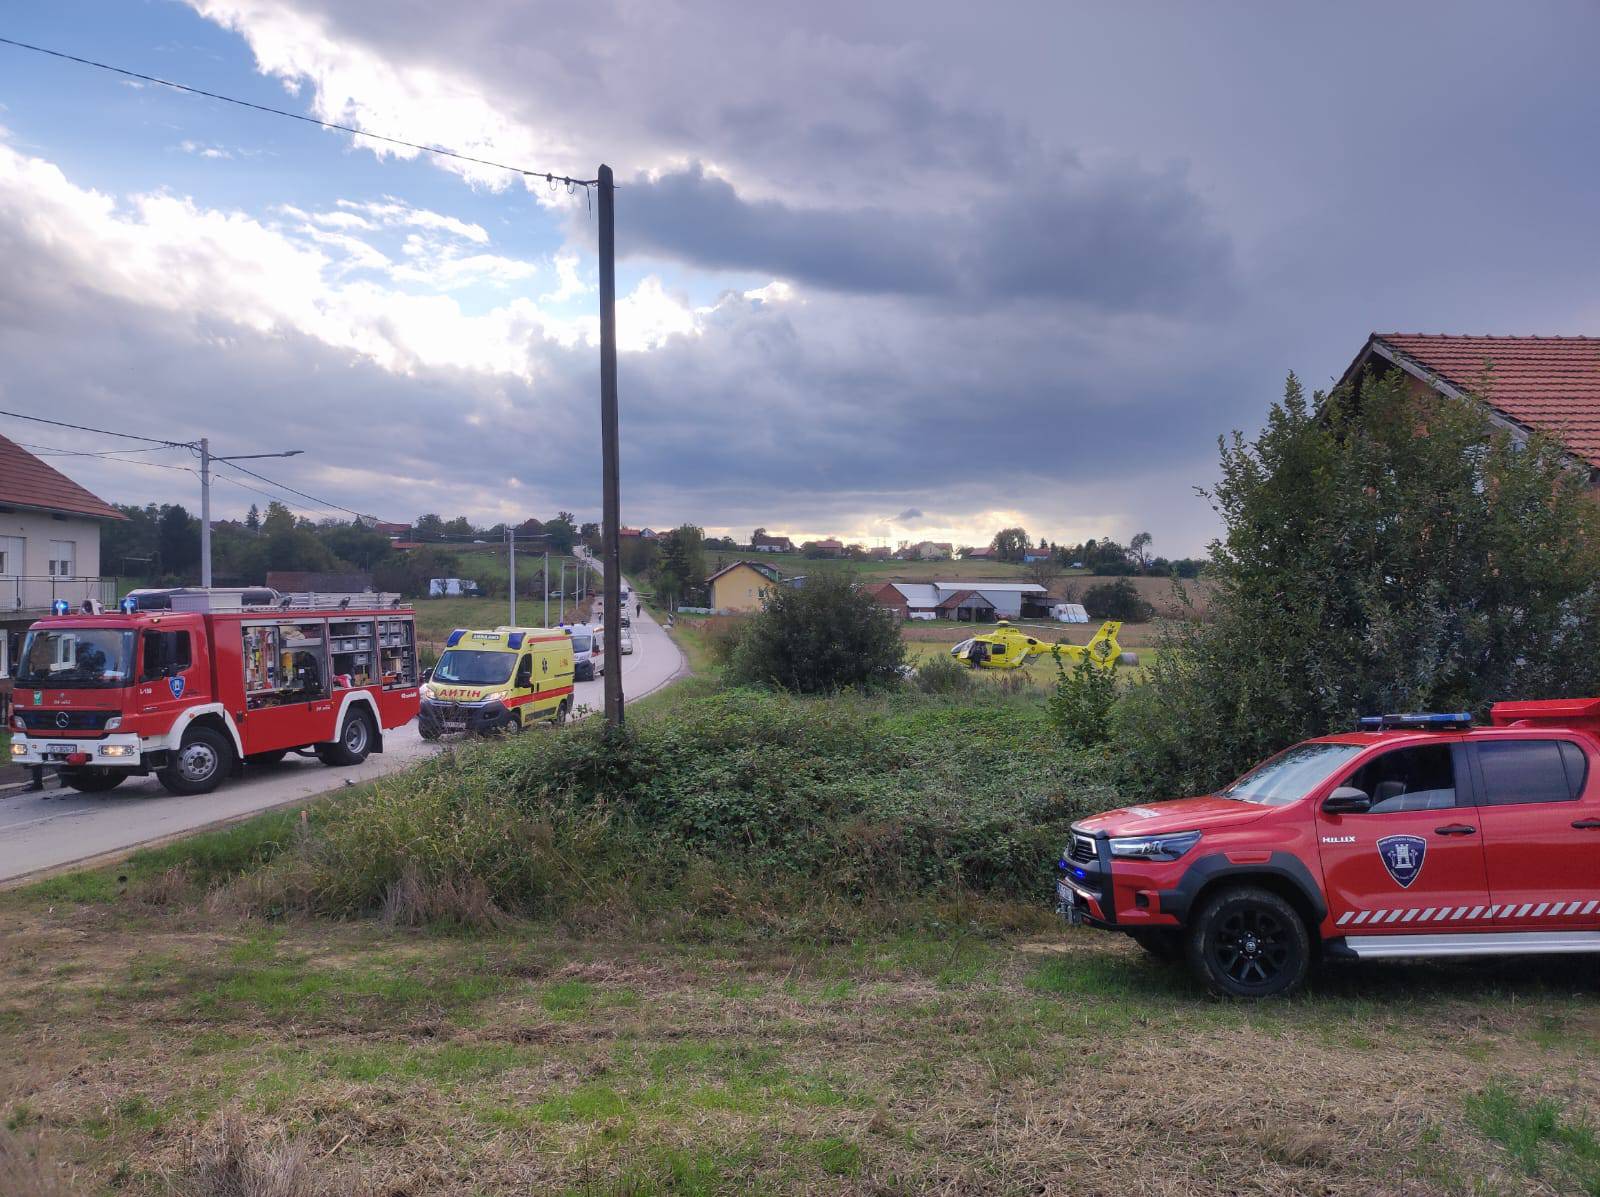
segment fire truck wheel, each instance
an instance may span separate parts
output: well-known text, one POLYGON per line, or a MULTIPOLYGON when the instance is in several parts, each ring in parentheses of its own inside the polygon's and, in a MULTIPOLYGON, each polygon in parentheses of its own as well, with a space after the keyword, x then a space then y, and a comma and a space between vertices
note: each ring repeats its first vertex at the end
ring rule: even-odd
POLYGON ((1301 917, 1286 900, 1269 891, 1251 886, 1225 889, 1208 900, 1190 927, 1185 948, 1191 970, 1217 995, 1239 998, 1285 997, 1299 988, 1306 980, 1311 958, 1309 935, 1301 917))
POLYGON ((318 758, 325 764, 332 766, 352 766, 362 763, 370 753, 374 737, 371 716, 363 709, 356 707, 347 713, 338 741, 317 747, 318 758))
POLYGON ((62 783, 66 786, 85 793, 107 792, 117 786, 128 776, 124 771, 105 768, 87 767, 83 768, 61 769, 60 776, 62 783))
POLYGON ((208 727, 194 726, 185 733, 181 746, 173 756, 171 763, 157 772, 159 783, 172 794, 197 795, 213 791, 230 772, 233 760, 233 746, 225 735, 208 727))

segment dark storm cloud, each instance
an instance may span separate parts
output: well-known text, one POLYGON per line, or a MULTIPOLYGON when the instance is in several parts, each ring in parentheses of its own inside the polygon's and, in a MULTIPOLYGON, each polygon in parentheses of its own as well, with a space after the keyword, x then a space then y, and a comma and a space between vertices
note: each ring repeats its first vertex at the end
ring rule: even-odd
POLYGON ((924 513, 919 508, 908 508, 895 517, 895 522, 900 523, 908 523, 920 520, 924 518, 924 513))
POLYGON ((1232 250, 1178 172, 1145 172, 1129 167, 1088 170, 1070 163, 1044 181, 1007 188, 955 214, 864 208, 811 208, 741 197, 732 184, 695 164, 681 171, 630 182, 619 200, 627 252, 671 258, 695 267, 760 272, 835 291, 993 301, 1011 298, 1073 302, 1111 310, 1180 311, 1202 298, 1212 301, 1232 288, 1232 250))

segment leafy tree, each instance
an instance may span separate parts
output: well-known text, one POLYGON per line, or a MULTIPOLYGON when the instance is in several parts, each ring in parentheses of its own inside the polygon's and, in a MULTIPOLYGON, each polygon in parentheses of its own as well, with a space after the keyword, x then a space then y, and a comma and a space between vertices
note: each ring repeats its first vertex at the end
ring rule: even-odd
POLYGON ((445 523, 437 513, 427 513, 417 519, 414 526, 414 532, 417 539, 421 541, 436 541, 442 539, 445 533, 445 523))
POLYGON ((258 506, 253 502, 249 509, 245 522, 246 529, 253 533, 261 530, 261 518, 258 506))
POLYGON ((292 511, 282 503, 270 500, 262 526, 262 532, 269 537, 281 537, 295 530, 298 522, 292 511))
POLYGON ((669 579, 670 585, 664 593, 674 594, 680 602, 692 595, 698 596, 708 575, 704 547, 704 534, 702 529, 692 524, 685 524, 659 538, 661 555, 656 571, 655 585, 658 590, 664 590, 663 579, 669 579))
POLYGON ((546 537, 549 550, 553 554, 570 554, 578 538, 578 527, 571 512, 561 511, 555 518, 543 524, 543 532, 546 537))
POLYGON ((1152 606, 1145 600, 1127 577, 1120 577, 1114 582, 1101 583, 1091 587, 1084 593, 1083 604, 1088 614, 1095 619, 1129 622, 1145 622, 1152 618, 1154 612, 1152 606))
POLYGON ((872 687, 899 684, 905 652, 897 617, 858 587, 849 572, 831 570, 812 575, 801 589, 777 584, 765 594, 761 611, 751 617, 729 661, 729 677, 736 682, 775 685, 797 693, 831 693, 853 686, 872 687))
POLYGON ((1558 443, 1536 434, 1520 445, 1492 423, 1482 403, 1411 394, 1398 374, 1308 398, 1292 375, 1258 438, 1221 441, 1221 479, 1207 495, 1226 527, 1206 572, 1215 582, 1210 623, 1184 622, 1150 669, 1151 682, 1118 711, 1131 778, 1145 790, 1199 792, 1217 786, 1257 759, 1303 737, 1351 728, 1359 714, 1422 709, 1483 711, 1496 699, 1594 694, 1600 678, 1600 519, 1583 472, 1573 469, 1558 443))
POLYGON ((1025 530, 1019 527, 1003 529, 994 536, 992 544, 1000 560, 1017 563, 1022 561, 1031 544, 1030 538, 1025 530))
POLYGON ((464 516, 458 516, 443 525, 442 531, 445 536, 460 539, 471 539, 475 534, 475 530, 470 520, 464 516))
POLYGON ((1136 534, 1130 541, 1128 547, 1128 556, 1143 570, 1148 571, 1151 563, 1149 548, 1153 538, 1148 531, 1143 531, 1136 534))
POLYGON ((157 554, 163 572, 174 575, 189 575, 197 569, 200 557, 200 531, 198 519, 192 518, 182 505, 164 505, 160 510, 157 532, 157 554))

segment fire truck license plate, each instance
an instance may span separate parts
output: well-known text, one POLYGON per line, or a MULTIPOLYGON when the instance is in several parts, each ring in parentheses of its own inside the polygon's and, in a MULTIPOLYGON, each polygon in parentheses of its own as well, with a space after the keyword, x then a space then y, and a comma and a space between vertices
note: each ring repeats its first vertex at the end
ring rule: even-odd
POLYGON ((65 743, 52 743, 46 745, 46 753, 53 754, 68 755, 78 750, 76 745, 65 743))

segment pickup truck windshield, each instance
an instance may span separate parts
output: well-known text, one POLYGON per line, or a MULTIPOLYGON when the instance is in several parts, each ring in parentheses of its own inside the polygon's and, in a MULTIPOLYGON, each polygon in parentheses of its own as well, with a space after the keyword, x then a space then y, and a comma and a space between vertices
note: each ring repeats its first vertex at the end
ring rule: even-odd
POLYGON ((435 667, 432 681, 468 685, 496 685, 505 683, 509 678, 517 656, 515 653, 474 650, 448 649, 439 659, 435 667))
POLYGON ((129 684, 134 655, 134 631, 105 628, 54 628, 29 631, 14 682, 18 687, 53 688, 117 688, 129 684))
POLYGON ((1335 770, 1363 750, 1361 745, 1332 743, 1305 742, 1287 749, 1259 765, 1220 792, 1220 796, 1263 805, 1278 806, 1297 801, 1329 777, 1335 770))

